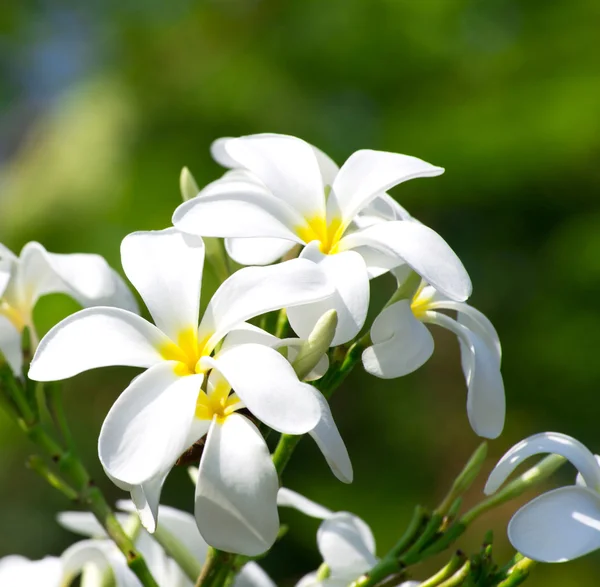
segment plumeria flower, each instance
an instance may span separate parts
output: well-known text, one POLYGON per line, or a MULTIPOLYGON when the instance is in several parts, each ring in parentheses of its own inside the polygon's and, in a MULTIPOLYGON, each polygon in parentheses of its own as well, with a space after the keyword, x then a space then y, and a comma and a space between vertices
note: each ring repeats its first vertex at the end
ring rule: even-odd
POLYGON ((298 380, 289 362, 276 350, 258 343, 218 346, 223 339, 247 319, 278 308, 316 301, 331 295, 331 290, 319 269, 308 260, 298 259, 274 266, 242 269, 226 280, 211 299, 198 326, 204 247, 202 239, 171 230, 133 233, 124 239, 120 250, 125 273, 143 298, 157 326, 130 312, 106 307, 82 310, 55 326, 42 340, 32 362, 29 377, 41 381, 61 380, 96 367, 122 365, 146 368, 119 397, 104 420, 99 440, 99 458, 109 477, 122 489, 130 491, 146 529, 154 531, 160 494, 166 476, 180 455, 199 439, 206 435, 195 499, 196 519, 203 538, 214 547, 251 556, 264 552, 274 542, 278 529, 276 498, 278 479, 266 445, 256 426, 237 410, 244 407, 268 426, 280 432, 303 435, 319 423, 322 410, 311 386, 298 380))
MULTIPOLYGON (((453 300, 426 283, 422 281, 412 299, 402 299, 385 308, 374 321, 370 333, 373 344, 364 351, 362 357, 364 367, 370 373, 381 378, 396 378, 415 371, 429 359, 434 349, 434 339, 425 324, 433 324, 448 329, 456 335, 460 343, 462 366, 468 388, 467 411, 470 423, 474 431, 482 437, 495 438, 502 432, 505 418, 505 398, 503 381, 500 370, 501 348, 496 330, 486 316, 466 303, 453 300), (445 311, 456 312, 456 319, 446 315, 445 311)), ((402 267, 402 276, 398 270, 399 284, 407 274, 402 267)))
MULTIPOLYGON (((317 542, 320 553, 329 570, 329 575, 326 579, 319 578, 316 571, 308 574, 297 583, 296 587, 345 587, 377 564, 379 560, 375 554, 375 540, 369 526, 359 517, 347 512, 333 512, 297 493, 286 488, 281 488, 278 497, 279 507, 292 507, 311 517, 323 520, 317 532, 317 542)), ((414 587, 420 583, 408 580, 397 587, 414 587)))
POLYGON ((490 475, 484 490, 489 495, 496 492, 515 468, 530 456, 545 453, 559 454, 569 460, 580 473, 576 484, 548 491, 520 508, 512 518, 508 526, 509 540, 515 548, 529 558, 543 562, 565 562, 582 556, 600 548, 600 462, 582 443, 571 437, 560 433, 547 432, 534 435, 522 441, 509 450, 500 460, 490 475))
POLYGON ((137 305, 134 298, 119 275, 111 268, 101 256, 93 254, 58 254, 50 253, 38 242, 29 242, 22 250, 18 258, 6 247, 0 244, 0 351, 17 375, 21 373, 23 359, 21 348, 21 336, 24 329, 28 327, 34 348, 37 343, 37 337, 33 322, 33 309, 38 299, 42 296, 53 293, 65 293, 73 298, 84 307, 103 305, 114 306, 137 312, 137 305))
POLYGON ((309 144, 295 137, 273 134, 262 134, 216 141, 211 148, 216 161, 232 170, 202 190, 198 196, 181 205, 174 213, 173 224, 185 233, 225 238, 228 255, 241 264, 267 264, 276 261, 298 245, 303 247, 300 257, 317 262, 336 289, 335 296, 325 301, 288 309, 290 325, 301 338, 305 338, 321 315, 331 307, 338 312, 338 326, 332 346, 349 341, 359 332, 365 322, 369 301, 369 278, 390 268, 406 263, 449 298, 459 301, 467 300, 471 290, 470 280, 460 260, 439 235, 420 223, 395 220, 362 227, 356 221, 362 210, 390 188, 409 179, 440 175, 444 170, 414 157, 386 152, 363 150, 355 152, 340 169, 328 156, 309 144))
POLYGON ((10 555, 0 559, 0 584, 4 587, 34 586, 39 587, 61 587, 63 576, 63 567, 60 558, 48 556, 40 560, 33 561, 18 555, 10 555))

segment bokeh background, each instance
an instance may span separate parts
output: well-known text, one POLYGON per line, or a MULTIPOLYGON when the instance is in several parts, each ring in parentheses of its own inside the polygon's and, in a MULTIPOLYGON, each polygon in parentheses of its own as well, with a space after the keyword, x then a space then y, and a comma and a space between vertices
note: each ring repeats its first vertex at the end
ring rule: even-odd
MULTIPOLYGON (((485 474, 508 447, 533 432, 556 430, 572 434, 600 453, 600 313, 596 305, 600 288, 600 66, 599 38, 600 4, 594 0, 329 0, 95 1, 79 3, 42 1, 4 3, 0 6, 0 241, 16 251, 35 238, 53 252, 99 252, 119 269, 119 242, 131 230, 165 228, 179 199, 178 178, 182 165, 189 166, 200 184, 221 174, 207 148, 216 137, 269 131, 297 135, 321 147, 340 163, 356 149, 369 147, 414 155, 447 168, 441 178, 408 182, 391 192, 412 214, 441 233, 465 262, 474 283, 472 302, 494 321, 503 343, 508 415, 504 434, 491 444, 485 474)), ((437 330, 434 359, 413 375, 383 383, 358 370, 333 399, 334 414, 353 458, 356 481, 345 487, 333 478, 311 440, 304 441, 286 475, 285 483, 332 508, 354 511, 371 524, 382 555, 401 533, 416 502, 434 507, 478 441, 467 424, 457 341, 449 334, 437 330)), ((16 552, 32 557, 59 553, 75 538, 54 524, 54 515, 69 505, 23 465, 31 447, 11 422, 0 413, 0 556, 16 552)), ((114 368, 81 375, 64 384, 67 408, 81 452, 111 500, 123 496, 102 474, 96 455, 97 435, 106 412, 136 370, 114 368)), ((281 516, 293 529, 263 563, 278 584, 286 585, 319 563, 315 547, 316 522, 286 511, 281 516)), ((540 567, 527 584, 564 587, 599 584, 600 552, 571 564, 540 567)), ((494 529, 500 561, 512 554, 504 532, 516 502, 486 516, 459 545, 474 550, 488 528, 494 529)), ((191 510, 194 495, 184 470, 175 470, 166 484, 163 502, 191 510)), ((35 318, 42 333, 76 306, 57 295, 41 300, 35 318)), ((378 308, 392 289, 392 280, 384 276, 372 283, 373 305, 378 308)), ((567 467, 552 483, 571 483, 575 473, 567 467)), ((471 504, 481 497, 482 477, 468 496, 471 504)), ((415 572, 423 579, 442 559, 415 572)), ((216 281, 207 274, 205 290, 215 289, 216 281)))

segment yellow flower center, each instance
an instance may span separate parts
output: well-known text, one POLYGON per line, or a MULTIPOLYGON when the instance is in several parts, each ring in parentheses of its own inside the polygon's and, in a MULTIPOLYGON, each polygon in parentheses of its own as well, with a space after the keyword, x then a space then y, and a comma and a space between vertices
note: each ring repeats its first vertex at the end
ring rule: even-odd
POLYGON ((0 299, 0 314, 6 317, 15 327, 19 332, 22 332, 26 325, 25 319, 23 318, 23 314, 13 306, 9 304, 6 300, 0 299))
POLYGON ((423 295, 423 291, 425 287, 425 282, 422 282, 418 289, 414 295, 411 304, 411 309, 415 317, 418 319, 422 318, 425 313, 429 310, 432 298, 433 298, 434 292, 429 295, 423 295))
POLYGON ((320 215, 306 219, 306 224, 296 227, 296 234, 306 243, 316 240, 320 242, 319 248, 323 254, 335 254, 337 251, 337 247, 343 233, 342 219, 338 217, 333 218, 329 224, 324 216, 320 215))
POLYGON ((220 424, 231 414, 242 406, 239 398, 234 394, 230 396, 231 388, 225 380, 220 380, 214 388, 208 393, 201 390, 197 399, 195 414, 197 418, 205 420, 212 420, 215 415, 220 424))
POLYGON ((179 362, 175 368, 176 373, 181 376, 197 374, 207 371, 200 364, 202 358, 210 355, 211 349, 206 347, 211 335, 208 335, 199 341, 196 328, 191 327, 182 331, 178 337, 177 344, 170 341, 159 348, 160 355, 166 360, 179 362))

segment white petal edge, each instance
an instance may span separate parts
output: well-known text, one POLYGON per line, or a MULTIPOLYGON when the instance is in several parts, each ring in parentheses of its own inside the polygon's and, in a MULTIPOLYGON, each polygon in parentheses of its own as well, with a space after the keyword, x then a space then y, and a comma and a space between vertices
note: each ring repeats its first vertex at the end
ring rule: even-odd
POLYGON ((279 490, 277 497, 277 503, 279 507, 289 507, 295 509, 304 514, 310 517, 323 520, 328 518, 333 515, 334 512, 296 492, 282 486, 279 490))
POLYGON ((570 461, 582 475, 588 487, 600 491, 600 466, 591 452, 579 441, 565 434, 553 432, 545 432, 530 436, 513 446, 499 461, 491 473, 484 488, 485 494, 489 495, 495 493, 508 477, 525 459, 538 454, 549 453, 561 455, 570 461))
POLYGON ((422 366, 432 355, 434 348, 433 338, 429 330, 413 315, 409 300, 401 300, 384 309, 374 320, 370 334, 373 345, 364 350, 362 357, 363 366, 367 372, 377 377, 387 379, 399 377, 409 374, 422 366))
POLYGON ((245 417, 234 413, 226 418, 222 425, 214 421, 209 431, 199 468, 199 478, 196 486, 195 515, 199 530, 206 542, 216 548, 249 556, 256 556, 268 550, 275 541, 279 527, 277 504, 278 478, 266 444, 256 427, 245 417))
POLYGON ((280 259, 292 249, 297 243, 289 240, 273 238, 228 238, 224 240, 227 253, 233 260, 242 265, 268 265, 280 259))
POLYGON ((276 587, 276 585, 267 574, 257 563, 250 561, 244 565, 234 582, 233 587, 276 587))
POLYGON ((44 336, 37 349, 31 364, 29 378, 39 381, 52 381, 65 379, 94 368, 118 365, 140 367, 149 367, 163 361, 158 349, 170 340, 156 327, 136 314, 116 308, 100 307, 82 310, 68 317, 55 326, 44 336))
POLYGON ((62 564, 60 558, 48 556, 39 560, 30 560, 24 557, 17 555, 11 555, 0 558, 0 585, 8 587, 47 585, 54 587, 59 587, 63 572, 62 564))

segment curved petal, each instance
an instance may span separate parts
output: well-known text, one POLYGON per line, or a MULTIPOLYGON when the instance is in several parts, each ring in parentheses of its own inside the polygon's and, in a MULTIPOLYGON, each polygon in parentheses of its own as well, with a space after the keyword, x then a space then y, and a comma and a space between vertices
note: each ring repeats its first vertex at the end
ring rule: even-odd
POLYGON ((280 339, 264 330, 258 327, 248 323, 241 323, 239 326, 229 331, 222 344, 219 353, 222 353, 238 345, 252 343, 268 346, 273 348, 280 344, 280 339))
MULTIPOLYGON (((64 528, 76 534, 88 537, 99 538, 107 538, 107 533, 91 512, 83 512, 67 511, 61 512, 57 515, 57 522, 64 528)), ((129 516, 124 514, 118 513, 116 515, 119 523, 124 524, 129 516)))
POLYGON ((9 319, 0 314, 0 356, 3 356, 15 374, 20 377, 23 365, 23 355, 21 345, 21 334, 9 319))
POLYGON ((233 583, 233 587, 276 587, 276 585, 267 574, 257 563, 250 561, 244 565, 233 583))
POLYGON ((236 162, 236 166, 249 170, 265 184, 275 196, 305 217, 323 216, 325 211, 325 196, 320 165, 314 147, 302 140, 288 135, 270 134, 258 134, 228 140, 222 144, 228 158, 236 162))
POLYGON ((119 481, 111 476, 109 472, 106 473, 112 481, 120 488, 130 491, 131 499, 135 506, 137 513, 144 528, 150 533, 154 533, 157 523, 159 508, 160 498, 163 486, 170 469, 170 466, 166 471, 158 473, 140 485, 130 485, 119 481))
MULTIPOLYGON (((362 208, 359 217, 370 217, 378 219, 380 221, 401 220, 416 221, 405 208, 396 202, 396 200, 386 193, 379 195, 369 203, 366 207, 362 208)), ((357 217, 353 220, 357 223, 357 217)))
POLYGON ((402 300, 383 309, 373 322, 370 333, 372 345, 365 350, 362 355, 362 360, 365 370, 375 376, 386 379, 400 377, 410 373, 421 367, 432 355, 434 348, 433 338, 429 331, 420 321, 415 318, 408 300, 402 300))
POLYGON ((524 555, 534 560, 547 563, 570 561, 600 548, 600 495, 586 488, 574 486, 569 486, 550 491, 536 498, 518 510, 508 525, 508 536, 513 546, 524 555))
POLYGON ((347 577, 357 576, 369 570, 377 561, 375 554, 375 543, 373 535, 368 525, 355 515, 345 512, 339 512, 324 520, 318 529, 317 538, 318 547, 324 561, 329 567, 333 576, 340 575, 347 577))
POLYGON ((138 311, 137 303, 118 273, 111 268, 103 257, 95 254, 61 254, 49 253, 40 243, 30 242, 22 249, 16 271, 17 290, 22 306, 33 308, 40 296, 52 293, 63 293, 68 294, 84 307, 97 306, 114 306, 134 312, 138 311))
POLYGON ((16 259, 11 258, 2 256, 2 248, 0 248, 0 297, 3 296, 11 279, 14 270, 16 265, 16 259))
POLYGON ((200 297, 205 250, 203 239, 182 233, 173 228, 163 230, 132 233, 124 238, 121 245, 121 254, 124 271, 145 302, 158 328, 176 342, 183 331, 196 328, 198 324, 200 297))
POLYGON ((410 179, 421 177, 433 177, 443 173, 444 169, 427 163, 415 157, 388 152, 369 150, 359 150, 351 155, 341 168, 333 184, 332 191, 327 203, 328 218, 341 215, 344 228, 348 225, 361 209, 370 203, 373 199, 392 187, 410 179))
MULTIPOLYGON (((580 486, 586 487, 587 485, 584 478, 582 474, 578 472, 578 473, 576 477, 576 484, 580 486)), ((595 454, 594 456, 599 466, 600 466, 600 455, 595 454)))
POLYGON ((484 491, 488 495, 493 494, 504 482, 513 471, 526 459, 531 456, 543 453, 559 454, 568 459, 582 475, 588 487, 595 490, 600 490, 600 466, 591 452, 579 441, 565 434, 553 432, 546 432, 531 436, 512 447, 500 460, 488 478, 484 491))
POLYGON ((61 560, 56 557, 46 557, 40 560, 32 561, 16 554, 0 558, 0 585, 8 587, 15 586, 29 586, 46 585, 49 587, 60 587, 63 571, 61 560))
POLYGON ((222 166, 228 168, 234 168, 238 166, 238 163, 233 158, 228 155, 226 148, 227 143, 236 137, 223 137, 213 141, 210 147, 211 154, 214 160, 222 166))
POLYGON ((198 481, 196 486, 195 513, 199 530, 206 542, 216 548, 249 556, 256 556, 270 548, 275 541, 279 527, 277 504, 278 478, 267 447, 257 428, 245 417, 234 413, 226 418, 222 425, 213 420, 200 463, 198 481))
POLYGON ((99 439, 99 455, 102 465, 111 477, 129 485, 140 485, 157 475, 169 470, 185 449, 189 430, 195 415, 196 402, 203 379, 203 375, 178 376, 174 370, 175 362, 165 362, 149 369, 134 380, 112 406, 102 426, 99 439))
POLYGON ((290 507, 299 511, 307 516, 319 519, 326 519, 332 516, 334 513, 330 510, 294 491, 284 487, 280 487, 277 497, 277 503, 279 507, 290 507))
POLYGON ((321 417, 318 423, 309 433, 314 440, 321 451, 335 476, 341 481, 345 483, 351 483, 353 479, 353 469, 347 449, 335 423, 328 403, 324 396, 317 389, 312 388, 315 396, 319 401, 321 409, 321 417))
POLYGON ((207 335, 211 335, 211 343, 215 344, 230 330, 251 318, 273 310, 321 300, 331 296, 333 291, 322 271, 312 262, 305 259, 294 259, 274 266, 243 268, 232 275, 217 290, 207 307, 199 328, 199 338, 203 339, 207 335))
POLYGON ((101 307, 82 310, 68 317, 52 328, 44 337, 40 343, 33 358, 29 372, 29 378, 39 381, 54 381, 68 378, 85 371, 99 367, 119 365, 123 366, 150 367, 163 361, 159 348, 170 343, 169 339, 156 327, 136 314, 116 308, 101 307))
POLYGON ((428 310, 423 317, 424 321, 436 324, 450 330, 456 334, 461 344, 461 351, 463 355, 463 365, 468 388, 467 405, 467 411, 470 424, 477 435, 487 438, 496 438, 501 434, 504 424, 506 411, 504 385, 499 366, 496 350, 487 346, 485 342, 476 334, 446 315, 428 310))
POLYGON ((337 346, 349 341, 356 336, 364 324, 368 309, 369 301, 369 280, 365 262, 359 254, 353 251, 346 251, 332 255, 324 255, 319 250, 317 242, 313 242, 302 251, 301 257, 315 262, 336 292, 332 296, 317 302, 291 308, 288 307, 288 318, 291 326, 300 338, 307 338, 320 318, 327 310, 336 309, 338 318, 338 325, 331 346, 337 346))
POLYGON ((178 206, 172 217, 173 224, 177 229, 187 233, 210 237, 262 237, 284 239, 294 242, 303 242, 296 234, 296 227, 305 224, 302 215, 274 195, 264 186, 253 180, 237 177, 233 179, 223 178, 212 183, 202 190, 198 196, 178 206))
POLYGON ((351 249, 361 246, 369 246, 385 254, 402 260, 437 290, 453 300, 464 301, 470 296, 472 288, 470 279, 461 261, 440 235, 424 225, 416 222, 401 221, 383 223, 360 230, 343 237, 339 244, 339 249, 351 249))
POLYGON ((315 571, 309 573, 302 577, 298 583, 296 583, 295 587, 320 587, 324 584, 317 579, 317 572, 315 571))
POLYGON ((360 246, 352 249, 354 251, 361 255, 366 265, 369 279, 373 279, 390 271, 405 263, 396 256, 390 256, 370 247, 364 246, 360 246))
POLYGON ((279 353, 275 350, 259 344, 245 344, 236 346, 225 352, 219 353, 216 359, 210 359, 210 363, 222 374, 247 408, 260 420, 277 431, 292 434, 303 434, 313 429, 317 424, 321 416, 320 404, 313 392, 312 386, 299 381, 290 363, 279 353))
POLYGON ((280 259, 294 247, 296 243, 289 240, 274 238, 226 238, 225 243, 226 251, 233 260, 242 265, 268 265, 280 259))

